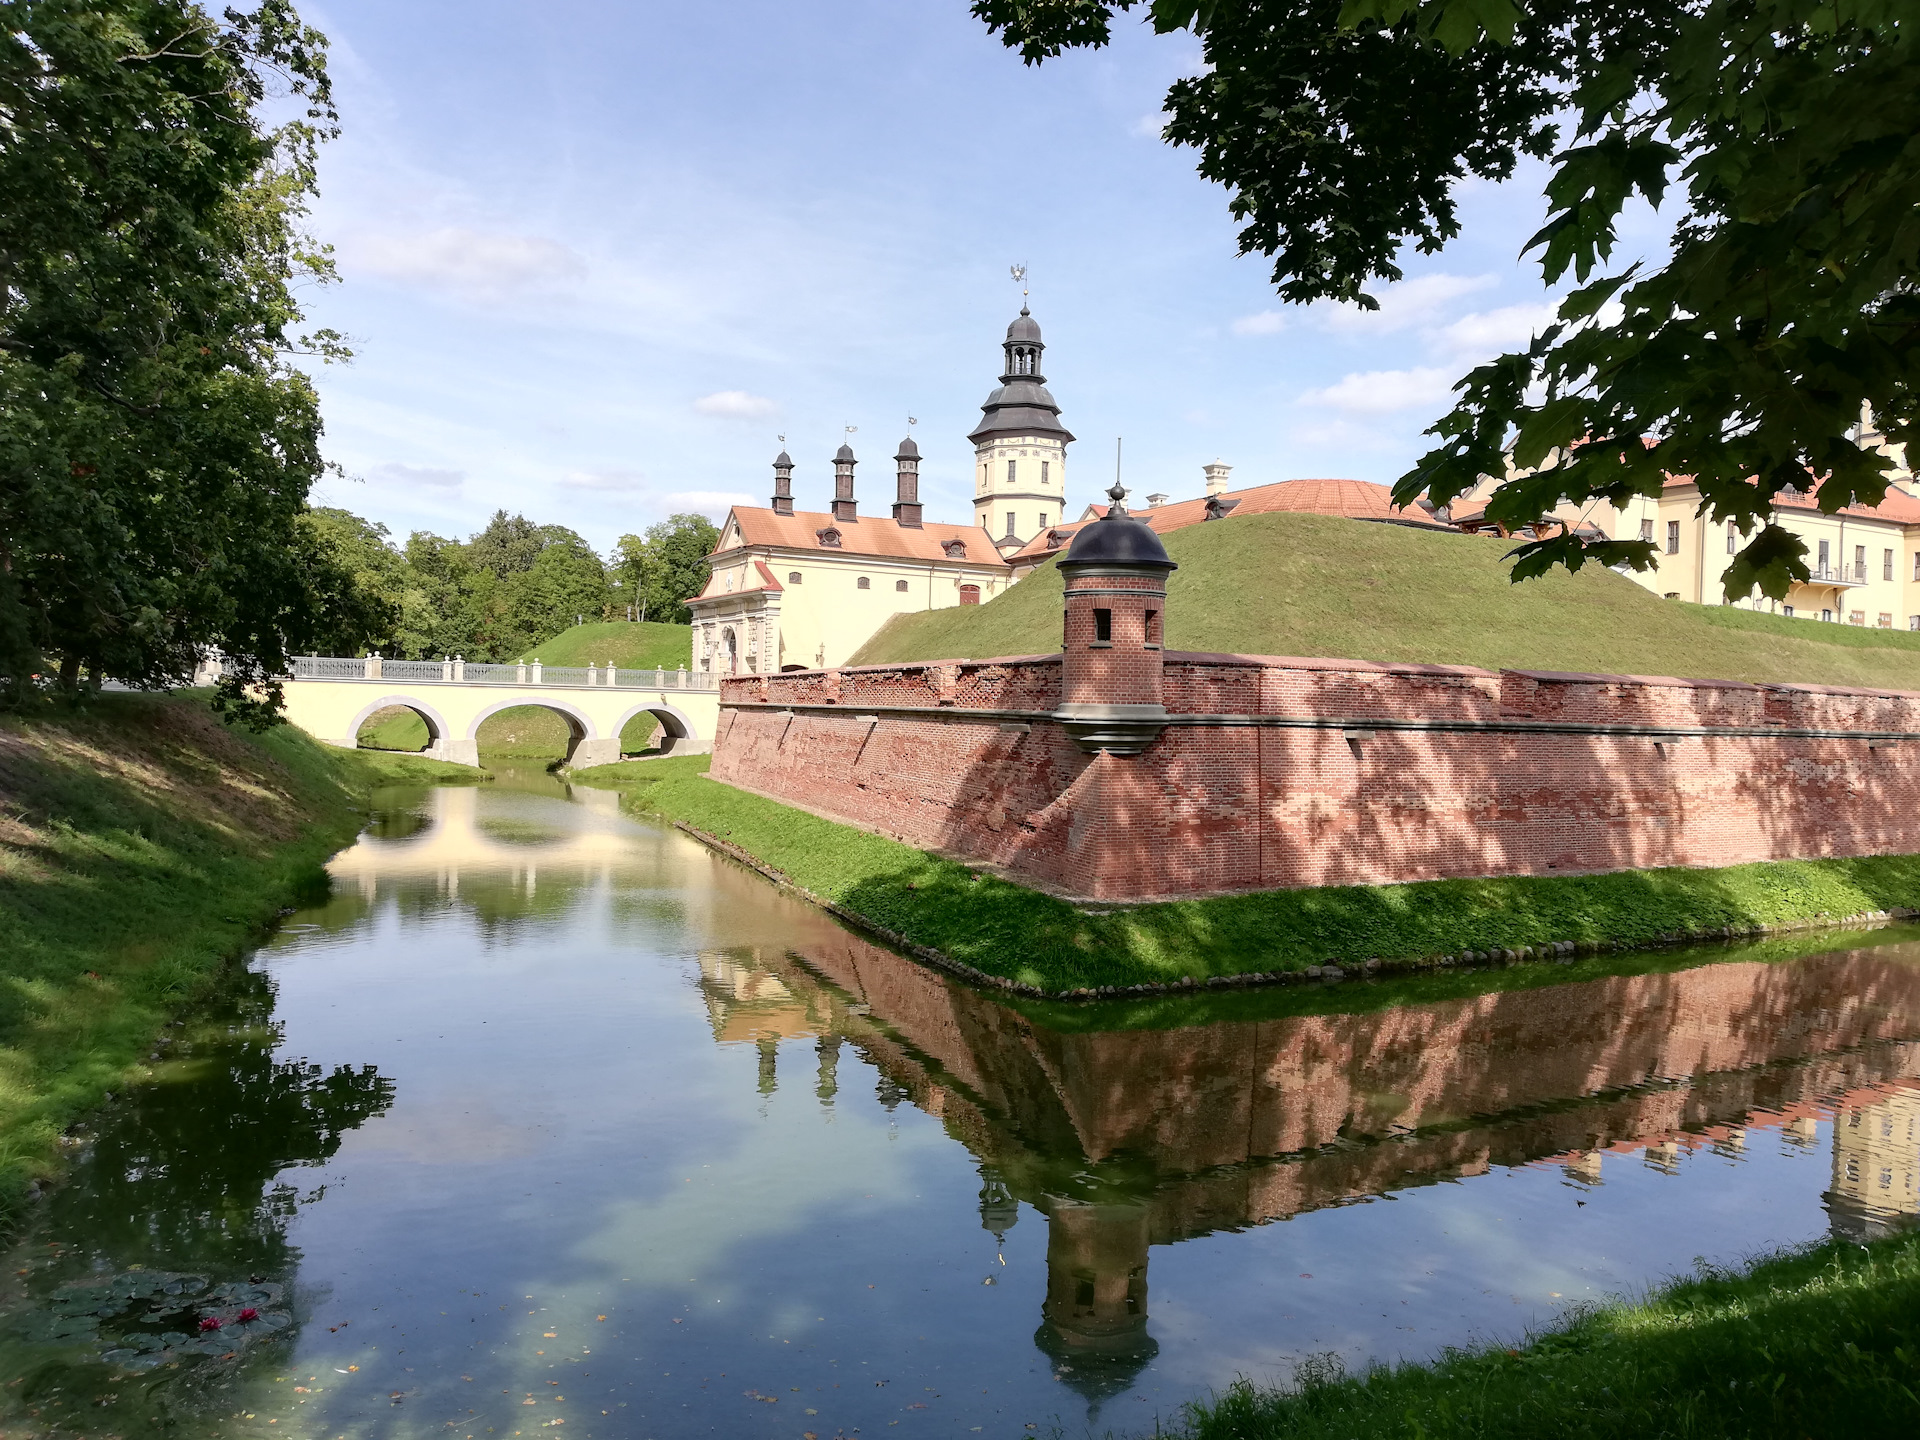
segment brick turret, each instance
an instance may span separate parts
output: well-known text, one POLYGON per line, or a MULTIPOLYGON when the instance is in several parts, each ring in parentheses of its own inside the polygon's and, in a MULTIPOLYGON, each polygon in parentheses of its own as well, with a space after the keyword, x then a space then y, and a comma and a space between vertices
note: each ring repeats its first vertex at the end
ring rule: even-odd
POLYGON ((1064 580, 1062 700, 1056 716, 1083 750, 1135 756, 1164 730, 1166 715, 1162 696, 1163 648, 1167 574, 1177 568, 1150 527, 1129 515, 1122 504, 1125 493, 1117 484, 1109 493, 1112 503, 1104 518, 1080 529, 1059 568, 1064 580))

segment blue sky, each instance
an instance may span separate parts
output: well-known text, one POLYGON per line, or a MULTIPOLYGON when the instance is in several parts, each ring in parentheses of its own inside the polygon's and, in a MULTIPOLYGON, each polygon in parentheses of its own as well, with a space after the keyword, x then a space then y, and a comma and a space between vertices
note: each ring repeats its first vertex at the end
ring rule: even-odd
POLYGON ((348 333, 355 363, 318 369, 330 457, 353 479, 328 479, 317 496, 406 532, 471 533, 498 506, 576 528, 599 548, 674 511, 766 502, 778 434, 787 436, 800 508, 825 508, 834 449, 853 425, 862 507, 881 514, 892 495, 891 456, 914 415, 929 519, 966 520, 971 492, 970 430, 999 367, 999 340, 1020 302, 1007 267, 1027 264, 1051 387, 1078 442, 1068 453, 1070 514, 1110 483, 1115 435, 1125 435, 1127 481, 1136 493, 1200 494, 1204 462, 1231 462, 1236 486, 1311 475, 1391 481, 1425 448, 1420 436, 1467 365, 1523 340, 1546 312, 1537 269, 1516 254, 1543 214, 1537 167, 1508 186, 1468 186, 1463 237, 1439 257, 1409 257, 1379 316, 1278 304, 1261 257, 1237 258, 1226 193, 1194 174, 1194 155, 1159 140, 1157 110, 1168 82, 1199 67, 1198 42, 1121 20, 1115 46, 1026 68, 954 0, 709 0, 703 4, 327 0, 304 10, 330 37, 344 134, 324 152, 314 230, 336 247, 342 284, 308 295, 310 319, 348 333))

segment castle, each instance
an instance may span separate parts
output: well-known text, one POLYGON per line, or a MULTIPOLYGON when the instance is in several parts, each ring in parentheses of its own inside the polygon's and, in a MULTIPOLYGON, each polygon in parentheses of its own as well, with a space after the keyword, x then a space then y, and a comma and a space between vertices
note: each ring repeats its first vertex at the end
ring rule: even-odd
POLYGON ((792 485, 795 463, 784 450, 774 460, 774 488, 768 507, 733 507, 709 561, 711 575, 701 594, 691 601, 694 668, 729 675, 840 665, 893 615, 982 603, 1002 592, 1016 577, 1009 558, 1064 518, 1067 432, 1041 370, 1044 345, 1039 326, 1024 305, 1005 335, 1003 372, 969 438, 976 451, 973 523, 963 525, 926 521, 918 493, 920 452, 911 437, 902 441, 895 456, 895 497, 888 515, 861 514, 855 492, 857 458, 844 443, 834 458, 834 492, 826 512, 796 511, 792 485))

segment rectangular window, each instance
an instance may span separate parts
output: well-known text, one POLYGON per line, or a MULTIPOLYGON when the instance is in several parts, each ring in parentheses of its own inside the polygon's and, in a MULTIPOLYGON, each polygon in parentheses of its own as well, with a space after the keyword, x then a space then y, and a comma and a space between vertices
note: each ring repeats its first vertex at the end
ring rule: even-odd
POLYGON ((1041 482, 1043 486, 1049 482, 1050 462, 1043 460, 1041 464, 1041 482))
POLYGON ((1820 613, 1821 621, 1829 623, 1833 622, 1833 612, 1829 609, 1822 609, 1820 613))
MULTIPOLYGON (((1652 542, 1654 538, 1654 521, 1649 518, 1643 518, 1639 523, 1639 539, 1644 542, 1652 542)), ((1920 571, 1920 555, 1916 555, 1916 568, 1920 571)))
POLYGON ((1865 626, 1865 612, 1861 611, 1853 611, 1848 614, 1848 624, 1858 626, 1865 626))
POLYGON ((1882 612, 1878 614, 1877 623, 1877 628, 1892 629, 1893 619, 1892 614, 1888 612, 1882 612))
POLYGON ((1883 551, 1883 579, 1889 581, 1894 580, 1895 553, 1891 548, 1883 551))
POLYGON ((1920 615, 1914 615, 1909 617, 1909 629, 1915 631, 1920 631, 1920 615))
POLYGON ((1866 546, 1856 546, 1854 557, 1854 580, 1861 583, 1865 583, 1866 573, 1866 546))
POLYGON ((1096 633, 1095 638, 1096 642, 1110 643, 1112 638, 1112 610, 1105 608, 1095 608, 1094 614, 1096 633))
POLYGON ((1795 615, 1794 607, 1790 605, 1782 605, 1782 614, 1786 616, 1791 617, 1795 615))
POLYGON ((1006 538, 1014 538, 1016 535, 1016 521, 1014 512, 1006 512, 1006 538))
POLYGON ((1830 569, 1830 542, 1823 539, 1818 542, 1818 571, 1824 577, 1830 569))
POLYGON ((1669 521, 1667 525, 1667 533, 1666 554, 1677 555, 1680 550, 1680 535, 1681 527, 1679 521, 1669 521))
POLYGON ((1007 461, 1007 472, 1006 479, 1009 484, 1014 483, 1016 478, 1016 470, 1017 462, 1013 460, 1007 461))
POLYGON ((1730 519, 1727 523, 1726 544, 1726 553, 1732 555, 1737 552, 1738 538, 1736 522, 1730 519))
POLYGON ((1160 619, 1159 612, 1154 609, 1149 609, 1144 612, 1144 634, 1146 643, 1150 646, 1158 646, 1161 640, 1160 631, 1160 619))

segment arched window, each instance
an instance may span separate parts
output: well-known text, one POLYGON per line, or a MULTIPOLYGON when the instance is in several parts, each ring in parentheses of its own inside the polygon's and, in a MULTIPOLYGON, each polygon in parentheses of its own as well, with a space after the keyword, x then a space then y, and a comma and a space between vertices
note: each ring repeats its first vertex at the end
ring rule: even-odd
POLYGON ((962 606, 975 605, 980 604, 980 586, 971 584, 964 584, 959 587, 959 601, 962 606))
POLYGON ((857 578, 857 589, 865 591, 870 589, 870 577, 862 576, 857 578))
POLYGON ((948 559, 966 559, 966 546, 964 541, 958 540, 951 540, 943 543, 943 551, 948 559))
POLYGON ((797 585, 803 583, 803 573, 797 572, 789 572, 788 579, 788 584, 797 585))
POLYGON ((902 579, 897 581, 895 586, 896 592, 903 593, 907 592, 909 587, 908 581, 902 579))

